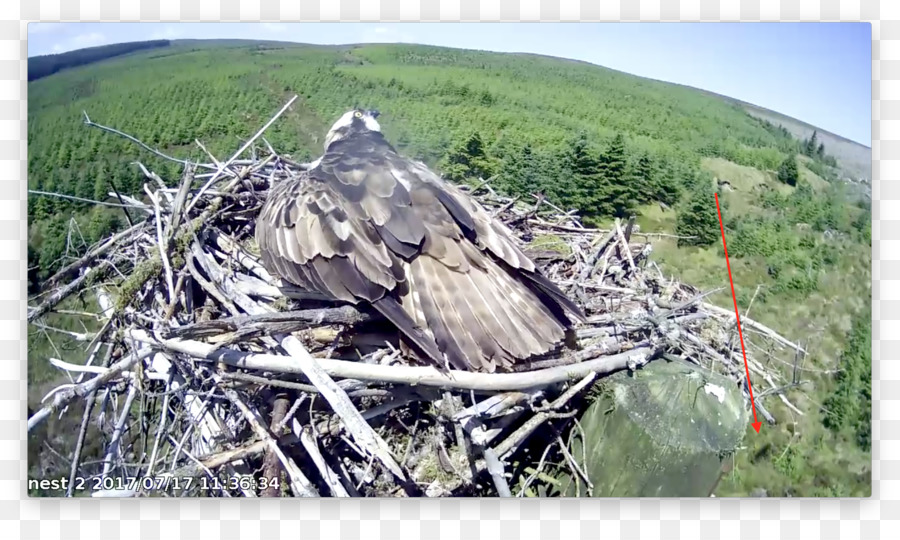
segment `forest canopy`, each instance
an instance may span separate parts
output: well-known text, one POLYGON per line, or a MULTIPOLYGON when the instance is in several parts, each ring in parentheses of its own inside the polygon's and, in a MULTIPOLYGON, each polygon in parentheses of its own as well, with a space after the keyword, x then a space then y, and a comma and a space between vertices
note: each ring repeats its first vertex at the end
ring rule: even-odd
MULTIPOLYGON (((261 44, 218 46, 162 40, 105 46, 29 60, 29 71, 36 76, 100 59, 107 61, 64 71, 29 84, 29 189, 103 201, 113 189, 140 196, 145 179, 130 154, 133 143, 82 125, 84 111, 95 121, 126 131, 180 159, 201 158, 198 139, 213 153, 221 153, 246 136, 294 91, 302 97, 288 114, 267 132, 268 140, 297 159, 310 159, 321 153, 321 140, 329 125, 351 105, 372 106, 382 111, 385 134, 402 152, 435 166, 455 182, 496 176, 491 186, 505 194, 542 193, 555 204, 577 210, 588 221, 632 215, 640 205, 658 202, 671 207, 681 199, 691 178, 698 177, 702 158, 714 156, 763 170, 776 170, 788 156, 803 154, 826 170, 827 149, 806 152, 811 142, 794 140, 786 130, 752 117, 732 103, 680 87, 644 79, 592 65, 529 55, 512 55, 408 45, 378 45, 335 47, 261 44)), ((55 243, 40 245, 36 242, 71 211, 83 216, 90 203, 34 195, 28 199, 33 249, 45 263, 38 273, 52 273, 61 254, 55 243)), ((167 182, 174 183, 181 177, 180 165, 145 154, 141 159, 167 182)))
POLYGON ((170 40, 151 40, 153 41, 133 42, 106 45, 76 50, 58 54, 45 55, 28 58, 28 80, 32 81, 55 73, 61 70, 87 64, 141 50, 170 46, 170 40))

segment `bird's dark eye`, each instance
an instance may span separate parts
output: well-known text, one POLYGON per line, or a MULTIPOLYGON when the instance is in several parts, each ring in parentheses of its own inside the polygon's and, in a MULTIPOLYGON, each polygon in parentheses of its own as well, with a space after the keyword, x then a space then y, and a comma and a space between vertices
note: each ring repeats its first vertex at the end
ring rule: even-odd
POLYGON ((354 115, 356 118, 360 118, 362 117, 362 113, 358 111, 354 113, 354 115))

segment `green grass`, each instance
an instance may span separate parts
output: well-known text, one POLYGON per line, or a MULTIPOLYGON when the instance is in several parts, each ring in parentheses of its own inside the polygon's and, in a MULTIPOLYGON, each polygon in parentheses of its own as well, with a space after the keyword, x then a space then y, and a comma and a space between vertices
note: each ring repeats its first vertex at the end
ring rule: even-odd
MULTIPOLYGON (((789 409, 776 397, 766 397, 764 404, 780 421, 775 427, 764 424, 759 434, 748 428, 744 449, 734 458, 734 469, 718 485, 717 496, 745 495, 757 488, 766 489, 770 496, 867 496, 870 492, 871 454, 856 445, 850 433, 833 433, 824 427, 821 406, 835 388, 833 372, 837 367, 855 317, 870 318, 870 246, 851 239, 824 240, 824 235, 794 226, 791 234, 816 236, 827 246, 830 242, 841 255, 835 264, 817 272, 818 289, 807 294, 798 294, 790 289, 779 288, 779 281, 766 274, 769 261, 763 257, 732 257, 730 261, 739 308, 744 315, 757 286, 761 289, 750 311, 750 317, 778 331, 790 340, 804 344, 809 352, 800 377, 809 384, 787 392, 785 396, 805 414, 801 417, 789 409)), ((723 287, 722 291, 709 297, 711 302, 728 309, 733 309, 725 258, 720 245, 705 248, 679 247, 671 239, 654 241, 654 258, 665 273, 706 290, 723 287)), ((793 353, 784 351, 769 360, 770 367, 779 368, 790 382, 793 353)), ((673 213, 649 212, 644 218, 649 228, 665 228, 674 218, 673 213)), ((752 200, 745 201, 746 213, 722 214, 725 220, 764 213, 752 200)), ((759 344, 753 333, 744 336, 757 360, 766 358, 749 343, 759 344)), ((770 387, 764 380, 750 375, 757 394, 770 387)), ((738 241, 730 230, 725 233, 729 245, 738 241)), ((800 258, 809 257, 810 252, 800 252, 800 258)))

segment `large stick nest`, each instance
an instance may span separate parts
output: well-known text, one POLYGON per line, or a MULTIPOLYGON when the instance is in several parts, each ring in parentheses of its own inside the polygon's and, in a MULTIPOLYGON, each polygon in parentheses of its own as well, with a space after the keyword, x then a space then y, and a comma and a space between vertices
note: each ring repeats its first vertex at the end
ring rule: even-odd
MULTIPOLYGON (((577 350, 562 348, 510 374, 455 372, 451 378, 433 368, 410 366, 398 348, 396 331, 365 309, 331 304, 273 278, 260 264, 253 240, 254 220, 272 183, 291 177, 304 167, 279 154, 261 135, 280 112, 229 159, 185 164, 177 189, 140 164, 147 179, 141 199, 110 193, 133 225, 99 243, 48 280, 27 318, 36 324, 70 295, 88 290, 96 296, 103 325, 85 349, 85 364, 53 362, 75 380, 54 390, 29 420, 29 429, 84 399, 82 430, 70 453, 72 477, 98 478, 109 495, 300 496, 405 496, 553 494, 553 469, 584 470, 564 447, 592 382, 615 371, 634 370, 658 358, 692 363, 727 376, 746 390, 746 373, 735 331, 734 312, 705 303, 707 293, 665 277, 650 256, 653 235, 637 231, 631 222, 605 230, 585 228, 574 212, 565 212, 538 196, 514 200, 496 194, 487 180, 467 190, 511 228, 543 271, 583 308, 589 320, 577 328, 577 350), (101 459, 83 457, 84 436, 93 414, 108 435, 101 459)), ((742 319, 745 330, 771 341, 772 347, 802 349, 752 320, 742 319)), ((747 352, 750 372, 774 388, 778 379, 747 352)), ((128 136, 92 122, 85 116, 87 125, 128 136)))

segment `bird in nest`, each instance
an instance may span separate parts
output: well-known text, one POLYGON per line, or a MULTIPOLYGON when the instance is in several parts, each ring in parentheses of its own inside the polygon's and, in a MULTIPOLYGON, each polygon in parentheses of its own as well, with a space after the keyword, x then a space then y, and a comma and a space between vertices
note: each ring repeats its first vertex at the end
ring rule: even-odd
POLYGON ((375 110, 352 109, 335 122, 325 138, 325 153, 297 176, 274 184, 257 220, 255 233, 264 267, 282 280, 338 301, 371 306, 398 328, 402 342, 422 359, 440 368, 490 372, 511 370, 514 364, 548 352, 570 337, 573 320, 584 320, 583 312, 523 254, 506 226, 494 218, 475 200, 421 163, 400 155, 382 134, 375 110))

